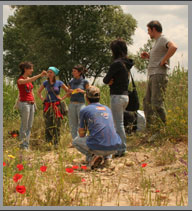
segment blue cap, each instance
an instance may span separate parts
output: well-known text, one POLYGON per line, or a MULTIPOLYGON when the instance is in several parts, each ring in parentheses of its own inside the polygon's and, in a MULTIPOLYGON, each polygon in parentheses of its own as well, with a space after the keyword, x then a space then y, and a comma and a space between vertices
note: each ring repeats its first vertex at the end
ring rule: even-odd
POLYGON ((60 70, 55 67, 49 67, 48 70, 52 70, 55 74, 56 76, 58 74, 60 70))

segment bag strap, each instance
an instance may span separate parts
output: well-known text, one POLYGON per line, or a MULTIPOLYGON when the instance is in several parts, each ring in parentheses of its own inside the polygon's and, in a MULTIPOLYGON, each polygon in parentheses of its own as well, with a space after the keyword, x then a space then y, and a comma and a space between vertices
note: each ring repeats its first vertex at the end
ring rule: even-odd
POLYGON ((51 85, 48 79, 48 83, 49 87, 53 93, 56 97, 58 99, 56 94, 53 88, 52 86, 51 88, 51 85))
POLYGON ((131 73, 131 71, 130 71, 132 82, 133 88, 136 89, 136 87, 133 77, 131 73))
MULTIPOLYGON (((132 75, 131 70, 129 70, 131 77, 133 88, 136 89, 136 86, 132 75)), ((127 67, 126 67, 125 63, 124 63, 120 60, 119 60, 126 70, 128 71, 127 67)))

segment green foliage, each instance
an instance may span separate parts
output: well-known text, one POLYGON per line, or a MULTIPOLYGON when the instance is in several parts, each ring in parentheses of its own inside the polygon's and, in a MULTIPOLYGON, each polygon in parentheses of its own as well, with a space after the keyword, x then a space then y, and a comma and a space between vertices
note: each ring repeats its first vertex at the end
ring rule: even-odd
POLYGON ((99 5, 78 5, 58 6, 34 5, 32 6, 12 6, 16 8, 14 16, 9 17, 7 26, 6 24, 3 29, 4 33, 3 41, 4 51, 3 59, 4 61, 4 75, 15 78, 19 75, 18 64, 22 61, 33 61, 35 69, 34 74, 39 73, 39 70, 46 69, 50 66, 56 66, 61 70, 60 77, 64 82, 68 82, 71 77, 71 70, 74 65, 81 64, 88 68, 87 77, 94 77, 95 79, 108 70, 111 57, 109 46, 110 42, 118 37, 121 37, 126 40, 128 45, 133 43, 131 37, 134 33, 137 24, 135 19, 130 14, 124 14, 122 10, 119 6, 99 5))
POLYGON ((148 65, 148 60, 146 59, 142 59, 141 57, 141 53, 144 52, 150 53, 150 51, 152 48, 153 40, 148 40, 146 44, 143 44, 145 45, 141 48, 139 50, 135 55, 130 55, 130 59, 131 57, 134 61, 134 66, 137 68, 138 72, 142 73, 146 73, 148 65))
POLYGON ((16 118, 18 118, 18 112, 15 110, 13 108, 18 95, 18 91, 14 83, 10 81, 8 81, 4 76, 3 85, 3 117, 4 121, 6 119, 12 120, 16 118))

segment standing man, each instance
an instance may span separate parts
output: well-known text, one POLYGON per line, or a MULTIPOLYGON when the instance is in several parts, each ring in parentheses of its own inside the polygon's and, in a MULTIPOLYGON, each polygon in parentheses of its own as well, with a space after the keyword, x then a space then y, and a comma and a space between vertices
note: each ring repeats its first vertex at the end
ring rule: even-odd
POLYGON ((159 127, 157 124, 160 119, 160 122, 166 123, 166 114, 164 106, 164 96, 166 88, 168 81, 168 77, 169 59, 173 56, 177 49, 177 46, 163 35, 162 34, 162 27, 160 21, 152 21, 147 24, 149 37, 155 40, 154 46, 152 48, 149 55, 146 51, 141 54, 141 58, 145 59, 149 59, 148 69, 148 73, 149 77, 148 85, 145 97, 143 101, 144 112, 146 117, 146 127, 153 130, 159 127))
POLYGON ((79 137, 76 137, 73 142, 74 147, 86 156, 86 160, 88 164, 91 169, 98 167, 100 163, 110 155, 116 153, 117 149, 121 146, 122 142, 119 135, 116 132, 113 121, 111 110, 106 106, 99 103, 100 97, 100 89, 94 86, 90 86, 86 91, 86 99, 89 105, 80 110, 80 120, 79 137), (88 128, 89 136, 85 136, 88 128))

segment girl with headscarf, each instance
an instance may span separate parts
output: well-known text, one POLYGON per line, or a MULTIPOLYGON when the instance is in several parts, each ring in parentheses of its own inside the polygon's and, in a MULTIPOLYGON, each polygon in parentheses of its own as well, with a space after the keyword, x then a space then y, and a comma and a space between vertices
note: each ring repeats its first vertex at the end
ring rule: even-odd
POLYGON ((69 94, 66 94, 62 97, 60 97, 60 88, 64 89, 66 93, 69 90, 67 86, 60 80, 56 80, 56 76, 58 75, 59 71, 60 70, 55 67, 49 67, 47 71, 47 76, 48 76, 47 80, 43 82, 38 91, 38 95, 41 100, 42 100, 44 104, 44 108, 45 128, 45 136, 46 142, 50 143, 50 142, 54 144, 56 147, 58 144, 60 139, 60 135, 61 119, 63 119, 63 115, 61 114, 60 107, 60 101, 64 100, 68 95, 69 94), (45 98, 44 98, 41 93, 45 87, 47 94, 45 98))

